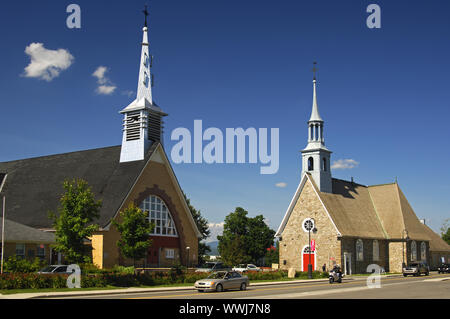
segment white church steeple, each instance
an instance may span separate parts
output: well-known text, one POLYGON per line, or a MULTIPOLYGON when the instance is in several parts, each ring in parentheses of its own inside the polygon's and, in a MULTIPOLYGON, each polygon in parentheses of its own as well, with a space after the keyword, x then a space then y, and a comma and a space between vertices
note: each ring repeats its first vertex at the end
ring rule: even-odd
POLYGON ((325 192, 332 193, 332 180, 330 166, 331 151, 330 151, 325 147, 324 130, 324 122, 319 113, 317 98, 317 94, 316 63, 315 61, 313 70, 314 74, 313 85, 313 100, 312 111, 310 119, 308 122, 308 145, 302 152, 302 176, 306 173, 311 174, 316 184, 321 192, 325 192))
POLYGON ((167 115, 153 102, 152 94, 153 78, 151 72, 152 62, 153 58, 150 54, 148 36, 147 16, 149 15, 147 8, 144 10, 145 18, 145 25, 143 29, 143 36, 137 93, 136 99, 119 113, 124 114, 123 137, 120 162, 129 162, 133 161, 144 160, 146 154, 152 143, 157 142, 163 143, 163 122, 162 118, 167 115))

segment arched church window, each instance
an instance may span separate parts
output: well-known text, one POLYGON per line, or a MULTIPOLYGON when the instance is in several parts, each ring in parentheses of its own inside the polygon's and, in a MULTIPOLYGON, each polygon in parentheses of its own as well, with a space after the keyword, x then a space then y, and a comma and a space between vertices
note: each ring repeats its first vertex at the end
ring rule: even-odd
POLYGON ((359 238, 356 242, 356 257, 357 261, 362 261, 364 260, 363 247, 363 241, 360 239, 359 238))
POLYGON ((421 242, 421 259, 422 261, 426 261, 427 257, 427 253, 426 248, 427 250, 426 244, 425 242, 421 242))
POLYGON ((379 261, 379 242, 376 240, 374 240, 373 243, 373 261, 379 261))
POLYGON ((325 171, 326 173, 327 169, 327 159, 325 158, 324 157, 322 163, 323 161, 323 171, 325 171))
POLYGON ((411 241, 411 261, 416 261, 417 259, 417 245, 415 241, 411 241))
POLYGON ((168 236, 177 237, 177 231, 173 219, 169 210, 163 200, 156 196, 152 195, 148 197, 141 203, 140 208, 144 211, 148 213, 148 218, 149 222, 153 223, 155 226, 151 235, 168 236))
POLYGON ((311 157, 309 157, 308 160, 308 171, 313 171, 314 169, 314 159, 311 157))

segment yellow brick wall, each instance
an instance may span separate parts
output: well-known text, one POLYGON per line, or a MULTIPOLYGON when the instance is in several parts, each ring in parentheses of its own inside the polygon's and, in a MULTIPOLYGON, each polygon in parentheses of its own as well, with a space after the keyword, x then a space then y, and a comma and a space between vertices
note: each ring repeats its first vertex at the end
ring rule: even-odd
MULTIPOLYGON (((157 162, 150 162, 132 190, 129 196, 120 209, 122 212, 130 203, 141 204, 136 201, 144 196, 155 195, 152 189, 164 193, 164 200, 168 199, 173 209, 170 212, 174 219, 178 219, 177 229, 180 240, 181 251, 178 255, 184 265, 187 254, 185 248, 190 246, 190 258, 191 264, 197 264, 198 256, 198 240, 195 232, 186 215, 191 213, 185 210, 181 199, 178 194, 167 169, 165 165, 157 162)), ((110 230, 101 232, 103 244, 103 252, 101 253, 99 249, 95 253, 96 264, 101 265, 105 268, 110 268, 117 264, 129 264, 130 262, 121 257, 116 243, 120 239, 120 235, 114 226, 111 225, 110 230)), ((95 242, 99 242, 98 238, 95 242)), ((167 204, 170 210, 168 202, 167 204)))

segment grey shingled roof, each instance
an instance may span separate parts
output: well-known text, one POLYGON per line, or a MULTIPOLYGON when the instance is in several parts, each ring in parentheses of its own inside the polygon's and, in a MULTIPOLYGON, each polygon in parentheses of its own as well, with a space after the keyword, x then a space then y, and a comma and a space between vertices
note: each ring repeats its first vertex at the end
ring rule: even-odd
MULTIPOLYGON (((55 235, 52 233, 46 232, 39 230, 5 219, 5 242, 16 243, 26 243, 47 244, 51 244, 55 243, 55 235)), ((0 238, 1 238, 2 234, 2 229, 0 226, 0 238)), ((2 224, 2 219, 0 216, 0 225, 2 224)))
POLYGON ((60 198, 64 191, 63 184, 65 179, 81 178, 87 181, 97 200, 102 200, 103 204, 100 213, 100 217, 97 222, 101 227, 105 227, 117 211, 143 169, 148 159, 159 143, 154 143, 150 148, 145 160, 125 163, 120 163, 120 156, 121 146, 116 146, 49 156, 0 163, 0 173, 7 173, 8 175, 3 191, 6 196, 7 219, 21 224, 40 229, 53 229, 52 222, 48 216, 49 211, 57 212, 60 198))

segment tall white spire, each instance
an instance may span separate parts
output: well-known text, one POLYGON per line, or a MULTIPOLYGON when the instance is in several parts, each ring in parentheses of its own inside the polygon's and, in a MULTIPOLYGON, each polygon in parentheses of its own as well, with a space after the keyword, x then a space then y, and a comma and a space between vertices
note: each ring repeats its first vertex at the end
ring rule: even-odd
POLYGON ((324 136, 324 122, 319 113, 317 99, 317 94, 316 63, 315 61, 313 70, 314 74, 313 85, 313 100, 312 111, 310 119, 308 122, 308 143, 306 148, 302 152, 302 174, 307 173, 311 174, 316 184, 321 192, 325 192, 332 193, 332 181, 330 169, 330 162, 331 152, 325 147, 324 136))
POLYGON ((147 18, 148 14, 147 7, 143 12, 145 15, 145 25, 143 29, 143 35, 138 83, 136 99, 119 113, 124 114, 123 127, 123 137, 120 162, 129 162, 133 161, 144 160, 150 145, 155 142, 163 143, 163 122, 162 117, 167 116, 154 102, 152 96, 152 78, 151 74, 152 60, 149 50, 147 18))
POLYGON ((144 98, 148 101, 149 104, 153 104, 152 95, 152 80, 151 71, 152 57, 149 52, 148 29, 147 25, 143 29, 143 37, 141 55, 141 61, 140 65, 138 85, 137 92, 137 102, 144 98))
POLYGON ((317 81, 315 77, 314 76, 313 85, 313 101, 312 112, 311 117, 309 121, 311 122, 315 121, 319 122, 323 122, 323 121, 319 113, 317 99, 317 91, 316 87, 317 85, 317 81))

